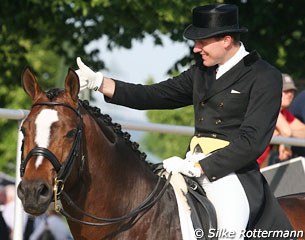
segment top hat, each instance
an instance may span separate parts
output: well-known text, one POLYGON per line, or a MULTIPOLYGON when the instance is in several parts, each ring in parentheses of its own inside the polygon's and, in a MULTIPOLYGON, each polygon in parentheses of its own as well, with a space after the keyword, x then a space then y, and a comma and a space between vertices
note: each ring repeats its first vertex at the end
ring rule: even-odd
POLYGON ((203 39, 226 33, 241 33, 246 32, 249 30, 243 27, 241 28, 239 27, 238 16, 238 8, 236 5, 228 4, 221 4, 217 5, 210 5, 200 6, 193 9, 193 23, 186 28, 184 32, 184 37, 188 39, 194 40, 203 39))

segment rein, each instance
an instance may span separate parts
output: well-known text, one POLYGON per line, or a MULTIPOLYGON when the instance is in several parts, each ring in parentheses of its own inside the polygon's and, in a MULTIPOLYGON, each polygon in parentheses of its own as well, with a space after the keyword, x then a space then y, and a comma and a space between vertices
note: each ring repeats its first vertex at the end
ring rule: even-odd
POLYGON ((127 214, 120 217, 114 218, 102 218, 94 216, 85 212, 77 206, 65 192, 62 193, 64 198, 67 202, 67 204, 73 207, 79 212, 84 215, 88 217, 98 221, 102 221, 102 223, 96 223, 85 221, 80 220, 75 218, 70 215, 62 208, 59 212, 66 217, 71 221, 87 225, 94 226, 105 226, 122 222, 126 220, 130 219, 131 226, 133 222, 136 222, 140 213, 144 213, 147 211, 157 203, 163 195, 167 188, 170 183, 171 176, 171 172, 159 192, 158 190, 161 184, 161 179, 163 179, 162 172, 158 179, 156 186, 146 199, 136 208, 127 214))
POLYGON ((77 206, 64 190, 64 184, 71 172, 74 163, 80 152, 82 152, 81 145, 81 141, 83 126, 83 120, 81 115, 79 109, 75 109, 68 104, 55 102, 42 102, 31 105, 32 107, 44 105, 49 106, 62 106, 70 109, 80 118, 80 123, 77 127, 77 132, 70 153, 62 165, 54 154, 46 148, 42 147, 35 147, 29 152, 25 159, 23 159, 23 145, 22 148, 22 153, 20 169, 21 178, 24 174, 27 163, 32 156, 43 156, 49 160, 57 173, 57 175, 53 189, 54 193, 54 200, 55 210, 63 215, 68 219, 74 222, 92 226, 105 226, 120 223, 129 219, 129 224, 133 225, 140 217, 158 202, 163 195, 170 183, 171 173, 170 173, 162 187, 161 183, 164 178, 161 172, 156 185, 153 190, 141 204, 126 214, 122 216, 114 218, 100 218, 87 213, 77 206), (66 201, 66 202, 80 213, 96 221, 102 221, 101 223, 95 222, 89 222, 77 219, 70 215, 62 208, 58 202, 61 194, 66 201))

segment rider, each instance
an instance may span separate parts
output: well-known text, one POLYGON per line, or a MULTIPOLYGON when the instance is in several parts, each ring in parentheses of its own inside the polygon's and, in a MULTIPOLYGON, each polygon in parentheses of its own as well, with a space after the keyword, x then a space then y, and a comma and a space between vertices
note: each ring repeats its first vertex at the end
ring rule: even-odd
POLYGON ((236 238, 243 238, 239 233, 247 229, 266 230, 292 230, 291 226, 259 170, 256 160, 262 153, 270 141, 274 129, 280 106, 282 85, 281 74, 276 68, 260 58, 259 54, 255 51, 248 53, 240 39, 240 33, 246 33, 247 29, 239 26, 237 6, 229 4, 199 6, 193 9, 193 23, 184 30, 184 37, 194 41, 193 51, 197 57, 197 63, 178 76, 152 85, 137 85, 104 77, 102 73, 93 71, 78 58, 77 63, 79 68, 77 72, 80 80, 81 90, 87 88, 104 93, 105 101, 137 109, 172 109, 194 104, 195 118, 195 133, 190 145, 190 151, 185 159, 174 157, 167 159, 164 164, 167 171, 180 172, 190 176, 198 177, 204 188, 208 197, 215 206, 219 231, 236 231, 236 238), (194 155, 199 149, 201 158, 194 162, 194 155))

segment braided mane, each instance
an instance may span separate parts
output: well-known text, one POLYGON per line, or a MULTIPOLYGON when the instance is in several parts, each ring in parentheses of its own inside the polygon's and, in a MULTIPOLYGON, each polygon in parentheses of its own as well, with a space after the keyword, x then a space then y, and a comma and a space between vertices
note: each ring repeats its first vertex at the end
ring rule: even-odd
MULTIPOLYGON (((105 125, 111 128, 116 135, 121 138, 123 138, 126 143, 130 145, 132 149, 140 155, 140 159, 142 160, 146 160, 147 155, 143 152, 139 151, 139 145, 137 142, 133 142, 130 140, 131 136, 128 132, 123 132, 120 124, 112 122, 112 118, 107 114, 102 114, 99 108, 98 107, 94 107, 89 105, 89 101, 85 100, 79 100, 82 106, 93 116, 100 122, 105 125)), ((47 91, 46 94, 50 101, 55 100, 60 94, 64 92, 64 90, 62 89, 54 88, 47 91)))
POLYGON ((130 145, 132 149, 140 155, 140 160, 145 160, 147 155, 143 152, 140 152, 138 148, 139 148, 139 144, 136 142, 132 142, 130 139, 131 135, 127 132, 123 132, 120 124, 112 122, 112 118, 107 114, 102 114, 99 108, 90 106, 88 101, 86 100, 80 100, 81 103, 84 108, 93 116, 100 120, 107 126, 111 128, 116 135, 124 139, 126 143, 130 145))

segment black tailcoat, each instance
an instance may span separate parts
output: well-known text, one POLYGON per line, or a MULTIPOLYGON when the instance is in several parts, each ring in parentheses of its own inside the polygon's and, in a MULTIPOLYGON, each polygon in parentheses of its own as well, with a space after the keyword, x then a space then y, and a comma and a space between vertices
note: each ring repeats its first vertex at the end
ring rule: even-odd
POLYGON ((250 212, 249 229, 258 228, 263 230, 290 229, 290 225, 260 172, 256 160, 263 152, 271 140, 281 103, 282 83, 281 73, 275 68, 260 58, 255 51, 245 57, 231 69, 216 80, 215 75, 215 67, 205 67, 201 64, 196 64, 178 76, 156 84, 151 85, 131 84, 116 80, 116 88, 112 99, 105 98, 106 101, 136 109, 172 109, 194 104, 195 120, 195 135, 223 139, 231 143, 227 146, 199 162, 210 181, 214 181, 230 173, 235 172, 243 185, 250 205, 250 212))

